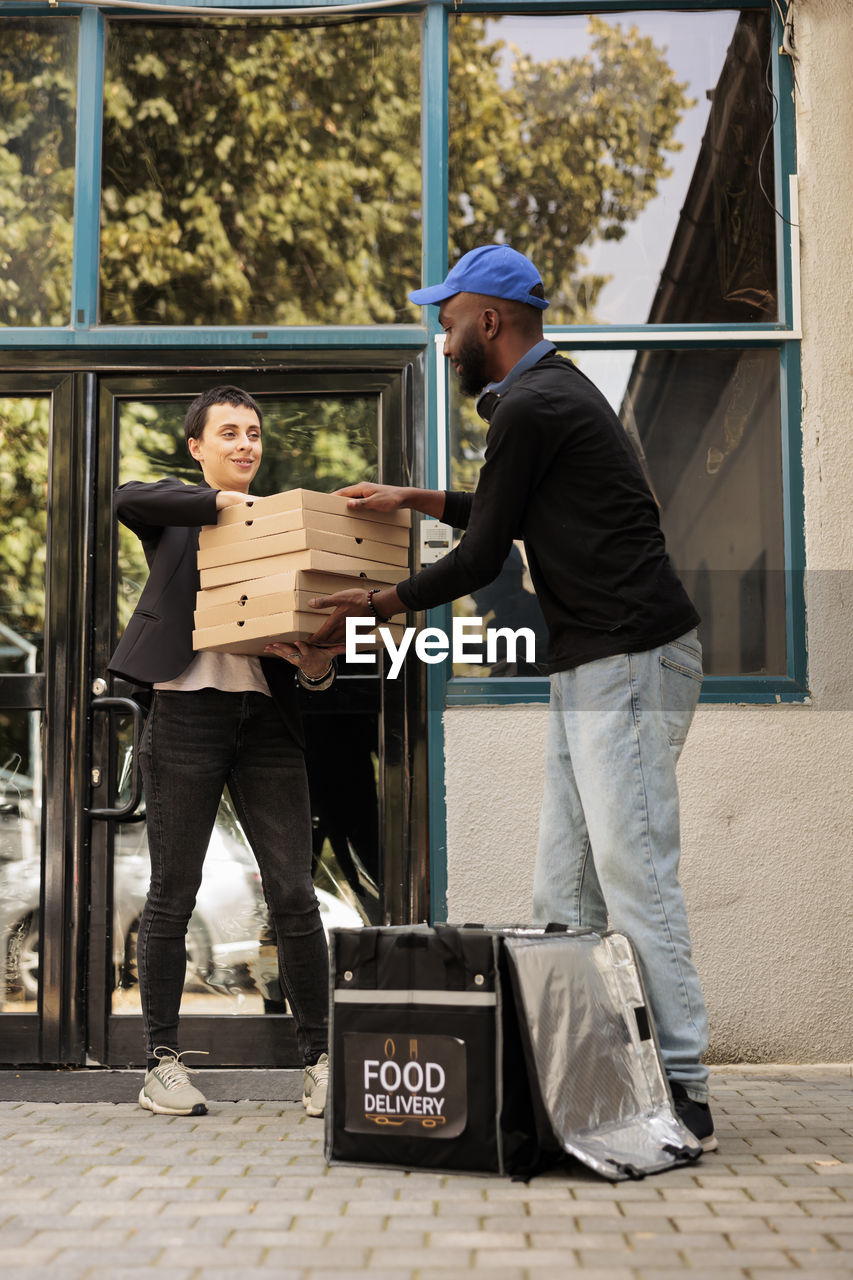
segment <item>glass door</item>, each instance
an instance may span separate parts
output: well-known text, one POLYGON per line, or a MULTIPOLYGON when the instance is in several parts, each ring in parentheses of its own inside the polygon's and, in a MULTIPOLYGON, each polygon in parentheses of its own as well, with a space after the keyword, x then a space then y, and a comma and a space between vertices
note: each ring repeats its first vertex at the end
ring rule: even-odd
MULTIPOLYGON (((200 473, 186 452, 182 417, 197 392, 229 381, 252 393, 263 409, 264 458, 252 492, 259 496, 296 487, 328 491, 362 478, 404 482, 407 472, 406 367, 388 370, 320 371, 188 376, 184 374, 111 378, 101 381, 93 644, 91 893, 92 913, 88 965, 90 1059, 115 1065, 141 1065, 143 1045, 136 963, 136 933, 148 882, 145 799, 140 790, 135 753, 146 708, 145 693, 107 675, 109 655, 132 612, 148 573, 140 542, 111 518, 111 495, 116 484, 172 476, 195 484, 200 473)), ((329 692, 303 695, 313 830, 314 878, 325 928, 422 919, 428 914, 425 829, 417 814, 424 801, 415 782, 422 753, 417 672, 396 681, 382 680, 381 666, 348 668, 342 661, 337 682, 329 692)), ((253 854, 226 792, 219 811, 187 940, 188 965, 182 1005, 182 1046, 208 1050, 206 1065, 287 1066, 299 1063, 289 1011, 278 978, 275 946, 253 854)))
POLYGON ((0 1063, 77 1062, 84 1060, 81 960, 84 942, 86 870, 83 841, 86 770, 80 691, 85 669, 85 637, 89 591, 90 410, 93 387, 92 375, 0 373, 0 501, 4 515, 0 537, 0 958, 0 1063))
POLYGON ((11 1054, 37 1059, 39 1050, 40 961, 42 926, 44 772, 42 754, 42 727, 45 706, 44 643, 47 596, 46 585, 49 448, 52 392, 43 384, 36 389, 19 382, 17 391, 7 383, 0 392, 0 436, 5 463, 0 476, 4 524, 0 540, 0 944, 3 962, 3 982, 0 991, 0 1038, 11 1054))

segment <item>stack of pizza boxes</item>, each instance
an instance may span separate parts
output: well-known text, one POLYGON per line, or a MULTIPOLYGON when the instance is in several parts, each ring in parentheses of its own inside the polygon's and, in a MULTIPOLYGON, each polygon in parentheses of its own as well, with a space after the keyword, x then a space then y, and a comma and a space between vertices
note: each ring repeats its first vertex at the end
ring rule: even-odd
MULTIPOLYGON (((299 488, 222 509, 215 525, 201 529, 198 557, 201 584, 195 614, 194 649, 261 656, 270 641, 309 640, 333 610, 311 610, 308 600, 355 587, 383 589, 409 576, 410 511, 353 513, 347 509, 346 498, 299 488)), ((388 625, 396 643, 402 638, 403 624, 399 621, 388 625)), ((367 648, 370 633, 359 633, 359 649, 367 648)))

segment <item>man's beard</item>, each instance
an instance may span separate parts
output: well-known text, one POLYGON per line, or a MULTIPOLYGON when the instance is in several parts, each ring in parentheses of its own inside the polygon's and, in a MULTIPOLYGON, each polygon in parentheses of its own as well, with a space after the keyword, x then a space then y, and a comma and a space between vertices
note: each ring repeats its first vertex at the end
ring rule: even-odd
POLYGON ((489 380, 485 360, 485 352, 482 344, 475 338, 468 338, 461 341, 457 355, 457 360, 459 367, 459 383, 462 394, 467 396, 476 397, 489 380))

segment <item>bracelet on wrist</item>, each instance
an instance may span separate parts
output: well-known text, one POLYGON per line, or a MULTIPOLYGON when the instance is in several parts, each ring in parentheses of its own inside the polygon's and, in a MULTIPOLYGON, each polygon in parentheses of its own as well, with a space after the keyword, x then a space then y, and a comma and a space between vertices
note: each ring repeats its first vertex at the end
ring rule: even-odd
POLYGON ((373 588, 367 592, 367 600, 368 608, 373 617, 378 621, 383 622, 388 621, 388 618, 379 613, 375 605, 373 597, 379 593, 382 588, 373 588))
POLYGON ((297 677, 299 681, 305 688, 320 691, 328 687, 333 681, 335 674, 335 665, 332 660, 326 672, 320 676, 316 677, 308 676, 301 668, 297 669, 297 677))

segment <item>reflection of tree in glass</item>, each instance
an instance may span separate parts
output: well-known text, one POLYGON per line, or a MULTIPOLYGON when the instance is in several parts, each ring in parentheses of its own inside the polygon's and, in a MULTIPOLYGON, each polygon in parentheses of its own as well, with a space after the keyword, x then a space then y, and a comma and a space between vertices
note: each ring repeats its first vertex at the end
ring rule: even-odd
POLYGON ((474 399, 462 397, 455 383, 451 385, 450 436, 450 488, 472 492, 476 486, 485 451, 485 443, 488 425, 476 412, 474 399))
MULTIPOLYGON (((450 152, 451 236, 458 254, 485 242, 507 240, 529 254, 540 270, 550 302, 547 323, 593 323, 596 299, 609 277, 586 274, 584 249, 598 239, 618 240, 657 193, 660 180, 670 176, 665 154, 681 148, 673 137, 684 110, 692 105, 659 49, 633 25, 628 30, 595 17, 588 18, 589 54, 539 63, 513 50, 512 85, 503 88, 497 75, 505 42, 486 43, 483 18, 467 16, 453 19, 450 66, 450 152)), ((458 396, 453 386, 452 468, 453 487, 473 489, 482 462, 487 426, 476 414, 473 403, 458 396)))
MULTIPOLYGON (((483 18, 466 16, 454 20, 450 72, 450 149, 451 237, 458 254, 485 242, 506 240, 532 257, 540 271, 552 306, 547 314, 550 323, 593 322, 596 299, 608 277, 586 274, 583 249, 597 239, 619 240, 657 192, 659 180, 670 175, 665 153, 681 149, 673 137, 684 110, 692 104, 667 63, 664 52, 634 26, 626 29, 592 16, 587 21, 589 52, 569 58, 538 62, 514 50, 511 87, 503 88, 497 76, 504 42, 486 43, 483 18)), ((578 22, 579 43, 587 44, 578 22)))
POLYGON ((335 323, 393 322, 406 311, 404 282, 411 288, 419 266, 421 206, 419 72, 420 22, 413 17, 316 26, 248 23, 113 24, 108 52, 102 221, 102 293, 104 318, 115 323, 335 323))
MULTIPOLYGON (((102 318, 117 323, 370 323, 417 319, 418 311, 404 301, 419 273, 421 222, 419 27, 416 18, 374 18, 314 26, 116 23, 111 29, 107 74, 102 223, 102 318)), ((451 258, 478 243, 507 238, 535 257, 555 303, 549 317, 559 322, 590 317, 603 277, 583 276, 581 245, 597 238, 619 238, 656 192, 686 99, 659 48, 636 31, 590 18, 591 53, 541 64, 517 55, 508 89, 498 76, 504 42, 487 40, 485 19, 469 16, 454 22, 450 66, 451 172, 450 235, 451 258)))
POLYGON ((51 14, 49 18, 23 19, 4 15, 0 27, 0 325, 67 325, 70 318, 76 86, 76 21, 51 14))
MULTIPOLYGON (((259 495, 300 487, 330 491, 358 479, 377 480, 378 438, 377 403, 375 397, 343 396, 324 398, 303 395, 277 399, 264 396, 259 400, 263 415, 263 460, 252 491, 259 495)), ((161 403, 129 402, 122 405, 120 482, 134 480, 147 481, 172 476, 193 484, 201 480, 200 470, 188 455, 182 424, 189 399, 161 403)))
MULTIPOLYGON (((44 629, 47 508, 48 435, 50 411, 48 398, 0 398, 0 510, 4 514, 0 534, 0 621, 22 638, 41 647, 44 629)), ((25 669, 9 660, 4 661, 4 670, 25 669)))
POLYGON ((262 404, 264 411, 264 459, 255 488, 258 493, 271 493, 299 487, 330 491, 361 479, 378 480, 378 424, 376 398, 351 396, 326 399, 309 397, 262 404))
MULTIPOLYGON (((417 319, 418 311, 404 300, 418 277, 421 245, 420 26, 416 17, 375 17, 315 26, 197 21, 185 24, 110 22, 105 107, 101 244, 102 320, 114 323, 234 324, 371 323, 417 319)), ((617 238, 655 194, 686 98, 660 50, 636 30, 590 18, 591 52, 542 64, 517 54, 508 89, 500 80, 503 42, 487 40, 484 17, 455 18, 451 45, 450 258, 478 243, 506 238, 534 256, 554 302, 548 318, 561 322, 591 317, 603 278, 585 275, 581 246, 597 238, 617 238)), ((68 323, 74 130, 76 19, 5 19, 0 34, 0 323, 68 323)))

